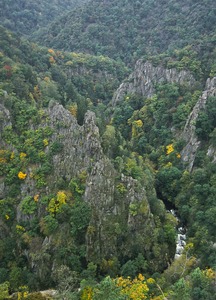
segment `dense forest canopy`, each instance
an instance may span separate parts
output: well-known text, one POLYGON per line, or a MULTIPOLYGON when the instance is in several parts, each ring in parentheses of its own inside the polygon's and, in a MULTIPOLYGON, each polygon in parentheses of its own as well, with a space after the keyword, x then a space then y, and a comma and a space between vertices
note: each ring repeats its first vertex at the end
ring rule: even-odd
POLYGON ((64 50, 86 52, 93 54, 106 55, 116 59, 120 58, 127 62, 134 61, 144 55, 152 55, 161 53, 165 51, 183 47, 189 44, 199 45, 199 41, 206 37, 215 41, 215 28, 216 12, 214 0, 197 1, 189 0, 184 0, 180 2, 175 0, 163 1, 151 1, 143 0, 139 1, 127 0, 118 0, 108 1, 92 0, 83 7, 67 14, 67 15, 54 22, 47 28, 35 34, 34 40, 47 46, 64 50))
POLYGON ((97 0, 81 1, 10 1, 0 2, 1 21, 0 32, 0 299, 28 300, 44 300, 48 298, 38 291, 45 289, 55 289, 52 299, 83 300, 163 300, 216 300, 216 251, 215 219, 216 211, 216 66, 215 5, 213 0, 197 1, 153 1, 149 0, 135 1, 102 1, 97 0), (72 10, 62 17, 58 16, 67 10, 72 10), (170 207, 176 211, 177 216, 170 212, 170 207), (26 40, 27 35, 36 43, 26 40), (5 27, 19 34, 14 34, 5 27))
POLYGON ((41 0, 36 1, 22 0, 17 1, 11 0, 2 0, 0 3, 0 24, 4 26, 10 30, 15 31, 23 35, 30 35, 34 31, 46 25, 51 22, 56 18, 79 6, 89 0, 51 0, 53 1, 41 0))

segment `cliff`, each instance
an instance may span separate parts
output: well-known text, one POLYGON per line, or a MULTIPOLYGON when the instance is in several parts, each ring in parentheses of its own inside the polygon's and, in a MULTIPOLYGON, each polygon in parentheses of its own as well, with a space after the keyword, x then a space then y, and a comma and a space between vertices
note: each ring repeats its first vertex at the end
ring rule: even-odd
MULTIPOLYGON (((195 90, 198 86, 196 81, 191 73, 186 70, 179 71, 175 68, 167 69, 160 65, 155 67, 151 62, 136 61, 137 62, 134 70, 125 82, 122 83, 114 94, 112 101, 112 105, 114 108, 125 99, 127 95, 133 95, 133 94, 142 96, 147 99, 152 97, 156 92, 156 85, 169 83, 187 87, 188 91, 195 90)), ((186 163, 187 167, 190 171, 192 170, 197 151, 201 143, 196 134, 196 121, 200 112, 204 111, 209 97, 215 96, 216 92, 215 85, 216 81, 215 77, 211 79, 207 79, 205 88, 197 102, 192 108, 187 117, 186 115, 185 127, 180 131, 176 131, 175 127, 171 124, 168 130, 172 130, 174 140, 176 134, 180 135, 182 139, 186 142, 186 146, 181 150, 181 158, 184 163, 186 163)), ((173 102, 169 111, 170 117, 173 112, 175 112, 179 104, 177 99, 177 103, 173 102)), ((215 159, 215 151, 213 146, 209 146, 208 152, 208 156, 211 156, 214 161, 215 159)), ((184 109, 189 105, 185 103, 182 109, 184 109)), ((144 124, 147 120, 143 120, 144 124)), ((182 98, 185 96, 184 93, 182 98)))
MULTIPOLYGON (((189 116, 185 125, 184 130, 182 134, 183 139, 185 140, 187 144, 186 145, 182 151, 181 154, 183 162, 187 163, 189 171, 191 171, 192 170, 197 151, 200 146, 201 142, 198 138, 195 131, 196 129, 196 121, 200 112, 204 111, 209 97, 211 96, 215 96, 216 94, 216 77, 215 77, 211 79, 209 78, 207 79, 205 89, 202 94, 189 116)), ((208 155, 210 156, 214 156, 214 148, 210 147, 208 151, 208 155)))
POLYGON ((121 84, 115 93, 112 100, 112 105, 115 106, 118 102, 122 101, 127 94, 138 94, 144 97, 148 98, 152 97, 155 91, 155 85, 165 83, 175 83, 181 85, 185 84, 191 86, 195 85, 195 80, 193 76, 189 71, 183 70, 179 71, 174 68, 170 69, 167 69, 162 66, 158 66, 154 67, 151 62, 145 62, 142 60, 138 60, 133 71, 126 81, 121 84))
MULTIPOLYGON (((83 125, 79 126, 75 118, 59 104, 55 104, 47 109, 47 114, 50 121, 47 125, 56 130, 52 137, 53 142, 59 141, 62 146, 62 151, 53 157, 54 172, 50 177, 50 183, 55 184, 60 178, 64 178, 68 181, 77 176, 82 172, 86 173, 85 191, 83 197, 84 201, 90 205, 92 211, 92 215, 89 224, 90 230, 87 231, 86 239, 87 251, 87 259, 97 262, 104 257, 118 256, 118 252, 117 239, 119 234, 115 233, 115 227, 124 226, 130 230, 137 229, 135 236, 140 234, 140 226, 144 229, 146 222, 151 225, 142 232, 143 238, 151 230, 151 226, 155 227, 151 216, 148 202, 145 196, 145 187, 139 187, 138 182, 130 177, 122 176, 120 180, 118 179, 119 175, 108 158, 104 154, 101 146, 99 132, 98 128, 95 124, 95 116, 93 112, 89 111, 86 113, 83 125), (142 219, 133 217, 129 212, 129 208, 132 203, 144 203, 146 207, 145 218, 142 219), (124 197, 116 197, 116 187, 117 183, 124 186, 124 197), (55 128, 60 123, 57 130, 55 128)), ((130 246, 127 251, 130 252, 130 246)))
MULTIPOLYGON (((116 260, 134 257, 134 246, 137 252, 147 258, 153 250, 151 268, 155 270, 159 267, 163 269, 173 253, 163 258, 157 249, 164 247, 168 250, 168 244, 158 244, 159 235, 150 207, 146 190, 149 183, 143 180, 137 180, 116 171, 111 161, 103 152, 100 139, 99 130, 96 124, 95 114, 87 110, 82 127, 78 124, 76 118, 60 104, 51 101, 49 107, 40 112, 42 116, 41 123, 37 125, 32 125, 35 134, 49 129, 50 135, 42 155, 50 158, 49 163, 37 162, 25 164, 25 178, 19 181, 20 194, 17 189, 15 212, 15 219, 18 224, 26 224, 22 238, 28 246, 20 250, 28 261, 29 265, 43 282, 45 276, 50 276, 49 272, 59 264, 58 252, 62 249, 67 249, 69 257, 75 255, 73 243, 77 249, 82 246, 85 250, 83 254, 86 260, 101 265, 103 261, 116 260), (36 217, 39 221, 40 232, 26 240, 28 230, 32 225, 36 217), (66 197, 67 208, 60 205, 59 194, 66 197), (52 164, 45 178, 39 173, 52 164), (52 221, 55 226, 49 225, 48 220, 52 221), (159 261, 156 268, 153 261, 159 261), (58 151, 54 151, 54 146, 58 147, 58 151), (46 184, 42 183, 46 178, 46 184)), ((2 198, 6 197, 11 188, 4 176, 1 177, 0 192, 2 198)), ((4 120, 1 130, 7 129, 9 123, 10 115, 8 110, 4 108, 4 120)), ((20 155, 16 148, 12 148, 15 154, 20 155)), ((161 206, 161 213, 165 215, 165 209, 161 206)), ((154 188, 150 194, 155 194, 154 188)), ((27 158, 21 158, 22 162, 27 158)))

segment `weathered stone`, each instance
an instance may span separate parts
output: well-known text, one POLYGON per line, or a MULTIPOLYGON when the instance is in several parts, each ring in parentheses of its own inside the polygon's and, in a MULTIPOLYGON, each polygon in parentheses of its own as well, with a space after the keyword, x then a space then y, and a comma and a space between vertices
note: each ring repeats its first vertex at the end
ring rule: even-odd
MULTIPOLYGON (((47 125, 51 126, 56 131, 51 138, 50 143, 58 141, 62 144, 62 150, 53 157, 54 172, 50 176, 52 183, 59 180, 62 177, 70 180, 84 170, 87 174, 84 200, 89 203, 92 210, 92 217, 89 225, 92 230, 88 230, 86 237, 87 254, 87 258, 97 262, 103 257, 107 257, 118 256, 117 249, 117 239, 118 233, 115 233, 110 227, 117 225, 120 219, 124 224, 125 228, 128 227, 132 231, 143 236, 150 233, 154 225, 148 202, 146 196, 145 187, 137 187, 138 183, 135 179, 122 175, 120 181, 125 187, 125 191, 124 197, 116 198, 115 192, 116 186, 116 177, 119 176, 112 163, 104 154, 102 150, 99 132, 98 128, 95 124, 95 114, 90 111, 86 113, 83 124, 81 127, 72 115, 59 104, 53 103, 48 109, 47 113, 49 121, 47 125), (129 208, 132 203, 142 203, 143 207, 143 213, 136 216, 130 215, 129 208)), ((130 241, 134 240, 130 237, 130 241)))
POLYGON ((210 146, 207 152, 207 156, 209 156, 212 160, 213 163, 216 163, 216 149, 212 146, 210 146))
MULTIPOLYGON (((198 101, 194 107, 188 118, 182 135, 183 139, 187 142, 187 144, 184 148, 181 153, 182 160, 188 164, 188 168, 190 172, 192 170, 197 151, 200 145, 200 142, 195 132, 196 127, 195 126, 199 113, 205 109, 208 98, 208 97, 216 95, 216 76, 212 79, 208 78, 210 79, 207 80, 205 89, 202 94, 198 101)), ((212 153, 212 149, 210 152, 212 153)))
POLYGON ((3 199, 5 194, 5 186, 3 178, 0 178, 0 199, 3 199))
POLYGON ((138 60, 135 66, 135 70, 129 77, 126 81, 121 84, 115 93, 112 100, 112 105, 115 106, 118 102, 122 101, 127 94, 138 94, 144 97, 148 98, 152 97, 155 91, 155 84, 166 82, 180 84, 180 85, 185 84, 192 86, 195 84, 195 79, 189 71, 183 70, 179 71, 175 68, 167 69, 160 65, 156 67, 153 66, 151 62, 145 62, 142 60, 138 60))
POLYGON ((8 109, 6 109, 4 105, 0 103, 0 145, 3 144, 2 137, 2 133, 4 129, 6 126, 10 126, 12 125, 11 122, 11 118, 10 113, 8 109))
MULTIPOLYGON (((53 129, 53 133, 49 138, 49 142, 45 150, 48 154, 54 144, 61 146, 52 158, 52 171, 46 179, 47 183, 45 187, 38 188, 34 176, 29 176, 40 167, 39 163, 29 165, 26 170, 27 176, 25 180, 21 182, 21 189, 20 200, 28 196, 33 197, 41 193, 43 196, 55 193, 59 190, 58 184, 63 179, 67 184, 82 173, 86 176, 85 190, 83 196, 83 200, 88 203, 91 209, 91 217, 86 235, 86 259, 96 263, 101 263, 103 258, 107 259, 118 258, 120 254, 129 257, 133 257, 133 251, 134 247, 140 248, 138 252, 144 255, 146 251, 150 251, 157 242, 157 236, 152 240, 151 235, 154 230, 155 226, 146 194, 145 187, 145 183, 141 184, 136 180, 128 176, 119 174, 115 169, 111 161, 103 152, 98 128, 96 124, 95 114, 91 111, 87 111, 82 126, 78 124, 76 118, 67 110, 61 105, 52 101, 49 106, 44 112, 46 116, 45 121, 38 126, 48 126, 53 129), (118 191, 117 187, 120 184, 124 191, 118 191)), ((46 209, 46 205, 40 205, 39 201, 39 205, 35 214, 24 214, 19 205, 17 205, 16 217, 18 221, 30 221, 37 214, 38 218, 42 218, 47 214, 46 209)), ((37 270, 40 277, 43 262, 36 252, 32 257, 29 253, 35 250, 34 244, 30 250, 30 252, 26 254, 30 265, 37 270)), ((64 238, 71 235, 69 222, 62 223, 55 234, 58 235, 62 243, 68 243, 64 238)), ((47 248, 52 247, 52 241, 48 237, 40 242, 36 241, 40 250, 45 253, 47 248)), ((45 259, 50 268, 54 268, 55 260, 53 263, 50 255, 45 259)))

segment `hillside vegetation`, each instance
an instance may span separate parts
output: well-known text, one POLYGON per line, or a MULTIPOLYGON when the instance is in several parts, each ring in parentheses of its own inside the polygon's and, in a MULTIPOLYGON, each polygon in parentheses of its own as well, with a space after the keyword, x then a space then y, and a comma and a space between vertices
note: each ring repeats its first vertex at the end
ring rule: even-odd
POLYGON ((120 58, 127 62, 134 61, 144 55, 149 55, 161 53, 165 51, 183 47, 189 44, 199 45, 199 41, 207 37, 211 40, 213 37, 215 42, 215 31, 216 13, 214 0, 196 1, 190 0, 188 1, 184 0, 180 2, 175 0, 163 1, 139 0, 141 1, 126 0, 116 0, 108 1, 92 0, 82 8, 75 10, 51 24, 49 28, 35 34, 34 40, 49 47, 53 47, 58 49, 105 55, 116 59, 120 58))
MULTIPOLYGON (((38 45, 20 37, 20 33, 29 34, 33 30, 31 14, 26 14, 25 27, 21 24, 17 14, 27 2, 2 2, 6 11, 16 8, 11 16, 6 15, 2 22, 17 24, 18 36, 0 25, 0 299, 27 300, 46 300, 39 291, 52 288, 56 290, 51 299, 84 300, 216 300, 216 238, 215 231, 216 199, 216 80, 215 9, 214 0, 196 1, 125 1, 121 0, 103 1, 92 0, 53 22, 49 27, 35 32, 34 39, 38 45), (176 255, 177 229, 180 225, 186 236, 186 244, 182 239, 181 255, 176 255), (170 208, 177 210, 178 219, 170 212, 170 208)), ((35 21, 38 27, 46 24, 44 18, 51 3, 43 1, 45 15, 35 21)), ((72 5, 72 1, 56 2, 56 12, 72 5)), ((29 13, 34 7, 37 17, 43 5, 39 2, 29 6, 29 13)))
POLYGON ((33 31, 37 30, 41 27, 45 26, 56 18, 60 16, 82 4, 88 1, 82 0, 51 0, 53 1, 41 0, 36 1, 22 0, 17 1, 11 0, 2 0, 0 3, 0 24, 4 26, 10 30, 14 31, 23 35, 30 35, 33 31))

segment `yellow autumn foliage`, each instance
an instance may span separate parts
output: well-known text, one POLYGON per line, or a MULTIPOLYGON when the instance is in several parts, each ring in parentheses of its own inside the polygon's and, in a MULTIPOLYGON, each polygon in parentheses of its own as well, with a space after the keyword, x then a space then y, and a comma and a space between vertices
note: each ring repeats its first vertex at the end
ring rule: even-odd
POLYGON ((21 160, 25 158, 27 155, 26 153, 22 152, 21 151, 20 155, 19 155, 21 160))
POLYGON ((140 119, 135 121, 134 122, 137 127, 142 127, 143 125, 142 119, 141 121, 140 119))
POLYGON ((76 103, 74 103, 70 105, 68 109, 73 116, 76 117, 77 117, 77 110, 78 108, 76 103))
POLYGON ((44 81, 49 82, 50 82, 50 79, 47 75, 45 78, 44 76, 44 81))
POLYGON ((24 232, 25 230, 26 229, 22 226, 18 224, 17 223, 16 228, 17 233, 24 232))
POLYGON ((48 146, 49 142, 48 139, 44 139, 43 142, 43 144, 45 147, 48 146))
POLYGON ((6 163, 7 161, 6 157, 7 151, 5 150, 0 150, 0 164, 6 163))
POLYGON ((22 172, 21 170, 18 174, 18 178, 22 180, 24 180, 26 178, 27 174, 22 172))
MULTIPOLYGON (((142 120, 138 119, 140 120, 136 120, 132 122, 132 137, 138 136, 137 135, 140 131, 143 125, 143 124, 142 120)), ((131 123, 131 119, 129 119, 128 122, 129 126, 131 123)))
POLYGON ((203 272, 207 278, 208 277, 210 279, 216 279, 216 273, 213 269, 209 268, 203 271, 203 272))
POLYGON ((93 288, 91 287, 86 287, 83 291, 81 296, 81 300, 92 300, 93 298, 93 288))
POLYGON ((56 62, 53 56, 52 56, 48 58, 50 59, 49 60, 50 64, 54 64, 56 62))
POLYGON ((67 197, 65 193, 66 192, 60 191, 57 193, 57 200, 60 206, 61 205, 66 204, 66 199, 67 197))
POLYGON ((38 202, 39 198, 39 194, 35 194, 37 195, 33 195, 35 196, 33 197, 35 202, 38 202))
POLYGON ((0 164, 6 163, 7 162, 5 158, 0 157, 0 164))
POLYGON ((135 279, 131 280, 130 277, 126 278, 120 277, 117 279, 117 286, 122 288, 121 293, 126 295, 130 298, 128 299, 139 300, 147 299, 148 297, 149 288, 148 287, 144 277, 142 274, 139 274, 135 279))
POLYGON ((148 278, 147 281, 148 284, 155 284, 155 280, 152 278, 148 278))
POLYGON ((28 287, 26 286, 20 286, 19 289, 19 291, 17 295, 17 300, 21 300, 27 298, 29 294, 28 289, 28 287))
POLYGON ((67 196, 64 191, 59 191, 56 196, 57 197, 52 198, 49 203, 47 209, 50 214, 53 215, 59 211, 62 205, 66 204, 66 202, 67 196))
POLYGON ((170 144, 166 146, 166 154, 168 155, 174 151, 174 149, 173 144, 170 144))
POLYGON ((48 52, 52 55, 55 55, 55 51, 54 50, 50 48, 49 50, 48 48, 48 52))

